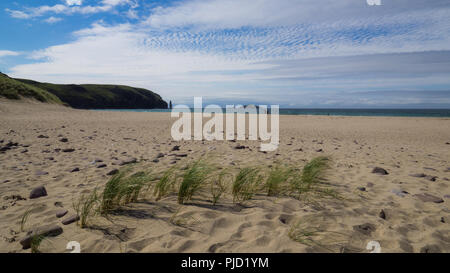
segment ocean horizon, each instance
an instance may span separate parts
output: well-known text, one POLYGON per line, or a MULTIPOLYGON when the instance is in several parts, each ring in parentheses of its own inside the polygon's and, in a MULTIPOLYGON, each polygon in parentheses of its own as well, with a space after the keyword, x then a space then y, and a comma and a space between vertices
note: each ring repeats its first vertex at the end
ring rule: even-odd
MULTIPOLYGON (((450 117, 450 109, 328 109, 320 108, 316 109, 310 108, 279 108, 279 115, 308 115, 331 116, 370 116, 393 117, 450 117)), ((111 111, 134 112, 170 112, 170 109, 91 109, 97 111, 111 111)), ((221 108, 225 111, 225 108, 221 108)))

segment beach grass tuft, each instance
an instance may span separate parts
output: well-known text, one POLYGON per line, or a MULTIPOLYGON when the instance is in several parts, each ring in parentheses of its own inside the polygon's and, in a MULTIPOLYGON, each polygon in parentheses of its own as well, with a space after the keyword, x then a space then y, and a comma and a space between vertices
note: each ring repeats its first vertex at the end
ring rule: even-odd
POLYGON ((183 204, 187 201, 191 200, 194 194, 196 193, 205 185, 214 169, 206 163, 203 159, 199 159, 189 166, 185 172, 184 171, 183 179, 180 185, 178 193, 178 203, 183 204))
POLYGON ((330 159, 325 156, 321 156, 313 159, 306 164, 303 168, 301 175, 296 179, 292 179, 291 184, 293 189, 300 194, 308 192, 313 190, 316 185, 323 181, 325 174, 329 167, 330 159))
POLYGON ((42 242, 45 238, 45 236, 41 235, 36 235, 32 237, 30 242, 31 252, 32 253, 40 253, 40 247, 42 242))
POLYGON ((111 211, 122 205, 125 205, 130 203, 136 201, 144 186, 152 180, 152 176, 146 172, 138 172, 133 174, 129 176, 126 175, 126 172, 121 172, 110 179, 107 183, 103 192, 101 202, 100 211, 102 215, 106 215, 111 211))
POLYGON ((232 192, 233 194, 233 202, 240 202, 250 200, 254 195, 257 191, 260 184, 262 177, 260 174, 260 169, 255 167, 248 167, 241 169, 235 178, 233 184, 232 192))
POLYGON ((20 224, 20 228, 21 232, 24 232, 26 227, 26 224, 31 213, 31 207, 27 209, 24 213, 21 218, 20 224))
POLYGON ((157 201, 171 193, 173 191, 176 180, 175 167, 172 167, 164 172, 164 173, 157 183, 156 183, 153 194, 156 196, 156 201, 157 201))
POLYGON ((211 189, 212 201, 213 205, 216 205, 219 200, 224 193, 225 193, 227 189, 226 182, 226 178, 232 175, 226 170, 222 170, 218 175, 217 178, 212 180, 211 183, 211 189))
POLYGON ((73 207, 79 217, 80 217, 79 224, 81 228, 84 228, 88 226, 89 219, 93 216, 95 216, 97 212, 97 206, 100 200, 100 199, 97 193, 97 189, 94 189, 94 191, 87 195, 82 195, 73 205, 73 207))
POLYGON ((298 172, 293 168, 278 164, 271 168, 268 175, 264 186, 267 191, 267 196, 274 196, 280 194, 286 190, 286 186, 298 176, 298 172))

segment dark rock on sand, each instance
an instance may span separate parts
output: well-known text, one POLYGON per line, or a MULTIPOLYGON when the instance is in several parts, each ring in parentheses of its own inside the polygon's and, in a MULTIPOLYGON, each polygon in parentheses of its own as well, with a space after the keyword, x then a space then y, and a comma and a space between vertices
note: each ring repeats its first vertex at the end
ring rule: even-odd
POLYGON ((40 186, 35 188, 30 192, 30 194, 29 198, 32 199, 38 198, 43 196, 47 196, 47 194, 46 190, 44 186, 40 186))
POLYGON ((54 203, 54 206, 59 207, 63 208, 61 207, 63 207, 63 203, 58 201, 54 203))
POLYGON ((152 162, 157 163, 159 162, 159 159, 156 159, 152 160, 152 162))
POLYGON ((77 215, 73 215, 71 216, 70 216, 63 220, 62 223, 63 225, 67 225, 77 221, 81 218, 77 215))
POLYGON ((70 171, 71 173, 75 172, 79 172, 81 170, 77 167, 75 168, 70 171))
POLYGON ((379 214, 379 217, 385 220, 386 218, 386 214, 384 210, 381 210, 379 214))
POLYGON ((165 156, 163 153, 159 153, 156 157, 157 158, 161 158, 165 156))
POLYGON ((371 235, 372 232, 376 230, 376 229, 375 225, 369 223, 365 223, 365 224, 353 226, 353 230, 354 230, 368 236, 371 235))
POLYGON ((64 209, 61 209, 63 210, 59 210, 56 214, 56 217, 60 218, 64 216, 68 213, 68 210, 64 209))
POLYGON ((62 138, 58 141, 65 143, 69 141, 68 140, 67 138, 62 138))
POLYGON ((372 171, 372 173, 374 173, 382 175, 388 175, 389 173, 384 169, 379 167, 375 167, 372 171))
POLYGON ((96 167, 99 168, 103 168, 107 167, 107 164, 100 164, 96 167))
POLYGON ((426 193, 422 193, 420 194, 415 194, 414 196, 418 198, 422 201, 425 202, 442 203, 445 201, 443 199, 433 195, 426 193))
POLYGON ((131 159, 127 159, 119 162, 118 165, 120 166, 136 163, 137 161, 137 159, 135 158, 129 158, 131 159))
POLYGON ((114 169, 110 171, 105 175, 112 176, 110 175, 114 175, 120 172, 119 171, 118 169, 114 169))
POLYGON ((46 175, 48 175, 48 172, 44 171, 36 171, 35 174, 39 176, 46 175))
POLYGON ((27 249, 31 247, 31 244, 32 240, 35 236, 54 237, 59 235, 63 233, 63 228, 57 225, 51 224, 39 227, 33 230, 24 238, 20 241, 21 246, 22 245, 23 249, 27 249))
POLYGON ((48 136, 44 135, 40 135, 36 138, 50 138, 48 136))
POLYGON ((234 149, 245 149, 246 147, 242 145, 238 145, 234 147, 236 148, 234 149))
POLYGON ((397 196, 404 197, 408 194, 409 194, 408 192, 403 190, 393 189, 391 192, 397 195, 397 196))
POLYGON ((419 178, 425 178, 431 181, 436 181, 437 177, 438 176, 435 176, 427 175, 423 173, 418 173, 416 174, 412 174, 409 176, 419 178))
POLYGON ((358 187, 357 189, 361 191, 366 191, 366 188, 364 187, 358 187))
POLYGON ((179 151, 180 150, 180 146, 179 145, 175 145, 172 149, 172 151, 179 151))
POLYGON ((66 153, 74 152, 76 150, 72 148, 69 148, 61 150, 66 153))

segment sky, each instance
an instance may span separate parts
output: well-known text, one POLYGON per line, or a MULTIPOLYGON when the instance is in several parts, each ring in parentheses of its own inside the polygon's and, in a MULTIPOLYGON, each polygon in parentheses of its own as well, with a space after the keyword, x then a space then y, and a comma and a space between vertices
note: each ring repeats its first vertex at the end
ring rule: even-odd
POLYGON ((176 104, 193 104, 193 96, 202 96, 205 104, 277 104, 284 108, 450 108, 450 0, 199 0, 153 1, 149 0, 18 0, 0 2, 0 71, 14 77, 66 84, 96 83, 128 85, 150 89, 176 104), (368 5, 377 2, 382 5, 368 5))

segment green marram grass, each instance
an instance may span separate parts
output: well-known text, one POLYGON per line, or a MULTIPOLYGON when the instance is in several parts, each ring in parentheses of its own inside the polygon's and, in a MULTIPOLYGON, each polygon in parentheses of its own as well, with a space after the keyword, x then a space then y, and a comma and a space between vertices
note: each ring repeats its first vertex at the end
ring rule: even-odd
POLYGON ((153 180, 151 175, 146 172, 138 172, 131 175, 127 176, 126 172, 120 172, 120 173, 112 177, 107 183, 102 194, 101 199, 100 211, 102 215, 106 215, 106 214, 122 205, 125 205, 136 201, 144 186, 153 180))
POLYGON ((314 190, 316 186, 323 181, 326 172, 329 168, 330 160, 328 157, 322 156, 321 157, 317 157, 308 162, 303 168, 301 175, 299 175, 297 179, 293 179, 291 182, 293 189, 300 194, 308 192, 314 190))
POLYGON ((212 167, 205 163, 203 159, 201 159, 196 161, 187 168, 184 173, 182 177, 182 181, 179 188, 178 195, 178 203, 183 204, 187 201, 191 200, 194 194, 198 192, 207 182, 211 175, 214 170, 212 167))
POLYGON ((160 200, 161 198, 165 197, 171 193, 173 191, 177 176, 176 177, 175 171, 175 167, 172 167, 164 172, 162 176, 155 185, 153 193, 156 198, 156 201, 160 200))
POLYGON ((89 223, 89 219, 97 214, 97 208, 98 204, 100 201, 100 199, 97 193, 97 189, 94 189, 94 191, 87 195, 82 195, 73 205, 73 207, 77 214, 80 218, 79 223, 80 227, 83 228, 87 227, 89 223))
POLYGON ((212 201, 213 205, 216 205, 219 200, 226 191, 227 190, 227 186, 226 181, 227 177, 231 176, 231 174, 226 170, 222 170, 218 175, 217 177, 212 179, 211 184, 211 189, 212 201))
POLYGON ((255 167, 248 167, 241 169, 234 179, 232 189, 233 198, 233 202, 240 202, 244 201, 249 200, 257 193, 260 183, 262 179, 262 175, 260 173, 260 169, 255 167))
POLYGON ((292 181, 298 177, 299 173, 293 168, 278 164, 270 169, 267 177, 264 186, 267 191, 267 196, 275 196, 281 194, 287 190, 287 185, 292 181))

